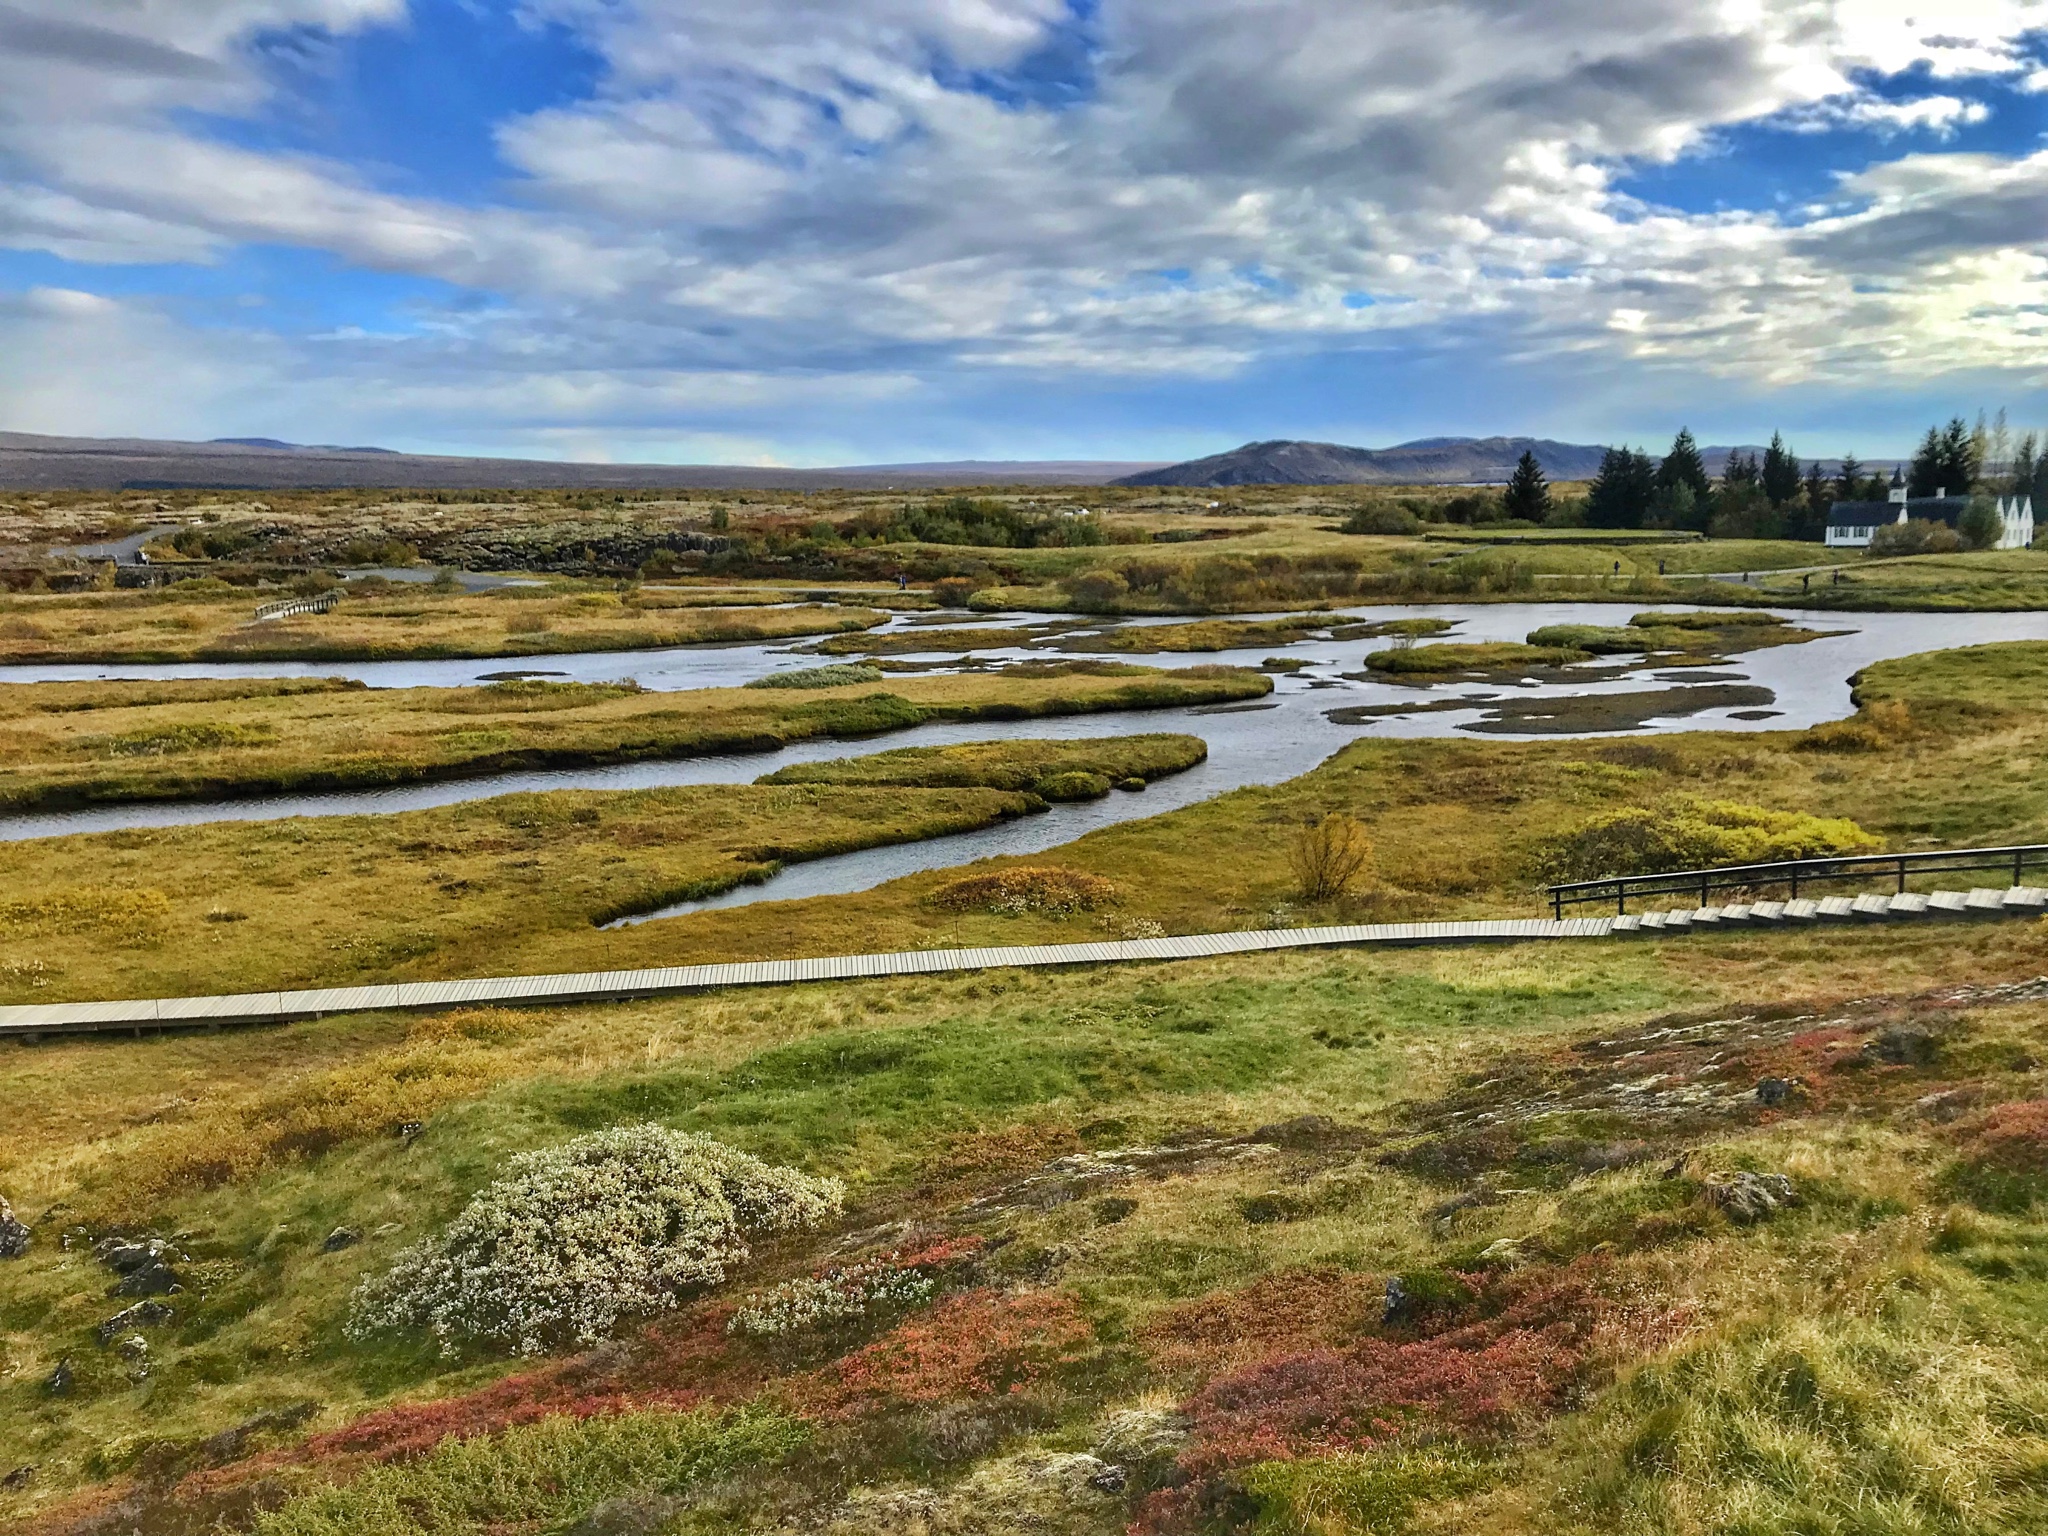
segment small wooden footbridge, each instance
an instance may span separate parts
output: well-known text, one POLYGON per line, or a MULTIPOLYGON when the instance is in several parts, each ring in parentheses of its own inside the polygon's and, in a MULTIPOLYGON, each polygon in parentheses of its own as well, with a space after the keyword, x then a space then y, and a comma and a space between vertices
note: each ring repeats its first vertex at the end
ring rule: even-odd
POLYGON ((2012 847, 1801 860, 1588 881, 1549 888, 1553 917, 1308 927, 1067 944, 921 950, 814 958, 183 997, 0 1007, 0 1038, 32 1043, 58 1035, 144 1032, 276 1023, 347 1013, 616 1002, 726 989, 996 969, 1167 962, 1300 949, 1445 946, 1664 937, 1707 931, 1935 921, 1983 921, 2048 916, 2048 886, 2022 883, 2030 871, 2048 877, 2048 844, 2012 847), (1967 870, 2008 872, 2008 885, 1914 892, 1908 885, 1967 870), (1892 884, 1884 894, 1799 896, 1797 890, 1844 882, 1892 884), (1614 915, 1564 916, 1567 907, 1614 903, 1614 915), (1626 910, 1681 893, 1703 898, 1683 905, 1626 910), (1779 885, 1789 890, 1782 901, 1759 895, 1779 885), (1744 898, 1710 905, 1717 892, 1744 898))

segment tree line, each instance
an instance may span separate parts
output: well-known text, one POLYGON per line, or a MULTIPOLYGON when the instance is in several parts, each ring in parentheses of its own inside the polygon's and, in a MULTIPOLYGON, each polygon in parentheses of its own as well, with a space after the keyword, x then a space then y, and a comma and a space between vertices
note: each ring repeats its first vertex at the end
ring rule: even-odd
MULTIPOLYGON (((1682 427, 1662 459, 1629 447, 1609 447, 1582 503, 1554 503, 1543 484, 1540 464, 1527 453, 1502 499, 1507 516, 1607 529, 1644 528, 1699 531, 1718 538, 1786 538, 1822 541, 1831 507, 1838 501, 1887 501, 1891 488, 1889 477, 1844 454, 1830 474, 1820 460, 1806 465, 1777 432, 1763 454, 1732 452, 1718 478, 1711 476, 1691 431, 1682 427)), ((1993 422, 1980 416, 1974 428, 1960 417, 1928 429, 1905 473, 1911 497, 2031 495, 2038 504, 2048 500, 2048 442, 2032 431, 2013 436, 2001 411, 1993 422)))

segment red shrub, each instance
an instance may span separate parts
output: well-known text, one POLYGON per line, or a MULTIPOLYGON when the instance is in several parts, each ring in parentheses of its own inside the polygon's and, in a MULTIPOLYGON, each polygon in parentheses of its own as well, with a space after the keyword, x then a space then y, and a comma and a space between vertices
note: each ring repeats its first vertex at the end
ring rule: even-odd
POLYGON ((1963 1146, 1964 1155, 1971 1161, 2015 1173, 2048 1174, 2048 1100, 2038 1099, 2012 1102, 1996 1106, 1975 1121, 1963 1146))
POLYGON ((1006 1296, 986 1289, 959 1293, 869 1345, 790 1385, 795 1406, 829 1417, 846 1416, 894 1404, 929 1404, 1018 1390, 1076 1356, 1092 1337, 1090 1328, 1071 1297, 1047 1290, 1006 1296))
POLYGON ((1165 1312, 1146 1325, 1139 1337, 1147 1357, 1163 1371, 1208 1373, 1273 1355, 1348 1343, 1379 1322, 1384 1304, 1384 1280, 1363 1274, 1316 1270, 1267 1276, 1241 1291, 1211 1295, 1165 1312))

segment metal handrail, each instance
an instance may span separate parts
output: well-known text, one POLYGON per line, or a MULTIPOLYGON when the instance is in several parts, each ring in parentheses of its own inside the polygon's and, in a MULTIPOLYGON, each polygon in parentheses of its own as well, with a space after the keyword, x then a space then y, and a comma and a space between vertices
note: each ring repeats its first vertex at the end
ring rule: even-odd
POLYGON ((1903 894, 1909 875, 1916 872, 1945 872, 1984 869, 2010 870, 2013 885, 2020 885, 2026 865, 2048 866, 2048 844, 1807 858, 1630 876, 1616 876, 1552 885, 1545 888, 1556 916, 1561 919, 1566 906, 1615 900, 1617 914, 1624 915, 1629 897, 1699 894, 1699 906, 1707 906, 1715 890, 1746 890, 1785 884, 1797 900, 1800 884, 1891 875, 1903 894))

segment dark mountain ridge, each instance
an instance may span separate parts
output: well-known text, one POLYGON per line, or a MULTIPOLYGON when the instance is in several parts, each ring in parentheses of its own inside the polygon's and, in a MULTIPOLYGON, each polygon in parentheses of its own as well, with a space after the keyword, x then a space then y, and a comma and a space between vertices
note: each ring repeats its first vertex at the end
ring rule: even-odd
MULTIPOLYGON (((1506 483, 1523 451, 1533 451, 1549 479, 1556 481, 1588 480, 1597 473, 1607 446, 1522 437, 1430 437, 1380 449, 1293 440, 1253 441, 1229 452, 1128 476, 1116 483, 1133 486, 1219 487, 1270 484, 1323 485, 1477 485, 1506 483)), ((1761 446, 1727 445, 1701 449, 1709 473, 1721 474, 1731 453, 1763 454, 1761 446)), ((1872 461, 1865 467, 1890 469, 1888 461, 1872 461)), ((1833 470, 1835 460, 1822 460, 1824 472, 1833 470)))

